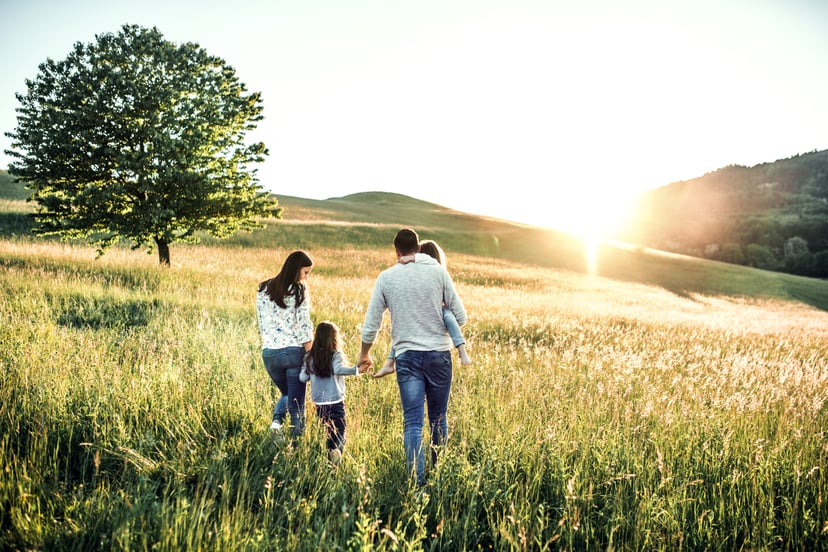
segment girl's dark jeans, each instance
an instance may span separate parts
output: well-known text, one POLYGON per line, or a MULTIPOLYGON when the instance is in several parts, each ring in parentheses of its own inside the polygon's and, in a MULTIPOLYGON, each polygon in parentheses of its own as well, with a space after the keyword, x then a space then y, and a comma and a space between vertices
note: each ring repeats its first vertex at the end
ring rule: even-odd
POLYGON ((316 405, 316 411, 319 418, 324 423, 326 434, 326 446, 328 450, 337 450, 341 453, 343 451, 346 439, 346 422, 344 401, 332 404, 316 405))

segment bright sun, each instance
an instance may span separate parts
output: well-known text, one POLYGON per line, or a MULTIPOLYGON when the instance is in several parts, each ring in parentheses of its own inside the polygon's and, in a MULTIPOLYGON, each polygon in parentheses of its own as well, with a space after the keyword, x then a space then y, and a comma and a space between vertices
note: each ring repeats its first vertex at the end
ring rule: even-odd
POLYGON ((627 218, 633 205, 634 197, 632 193, 611 193, 605 190, 584 190, 580 192, 568 192, 564 195, 551 196, 545 201, 536 202, 542 206, 542 212, 534 212, 531 217, 535 224, 572 234, 583 239, 589 272, 596 272, 598 247, 602 241, 607 239, 620 228, 627 218))
POLYGON ((549 202, 543 201, 543 212, 538 212, 532 217, 536 224, 570 233, 586 239, 598 240, 606 238, 618 229, 628 215, 633 202, 632 194, 612 194, 604 190, 600 192, 590 191, 569 193, 550 198, 549 202))

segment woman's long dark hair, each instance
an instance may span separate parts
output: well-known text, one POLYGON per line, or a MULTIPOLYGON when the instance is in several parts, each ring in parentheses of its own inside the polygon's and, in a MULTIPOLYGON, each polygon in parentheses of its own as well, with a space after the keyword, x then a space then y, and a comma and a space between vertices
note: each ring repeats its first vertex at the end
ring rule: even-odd
POLYGON ((310 373, 314 374, 320 377, 329 377, 333 375, 332 359, 335 352, 341 350, 342 346, 340 332, 336 324, 328 321, 323 321, 317 325, 313 342, 306 359, 306 370, 310 373))
POLYGON ((313 266, 313 261, 307 252, 297 250, 288 255, 279 273, 274 277, 260 283, 258 288, 259 292, 265 290, 268 297, 281 308, 288 308, 284 300, 289 295, 293 295, 295 300, 294 306, 298 307, 305 300, 305 286, 298 282, 300 273, 303 268, 313 266))

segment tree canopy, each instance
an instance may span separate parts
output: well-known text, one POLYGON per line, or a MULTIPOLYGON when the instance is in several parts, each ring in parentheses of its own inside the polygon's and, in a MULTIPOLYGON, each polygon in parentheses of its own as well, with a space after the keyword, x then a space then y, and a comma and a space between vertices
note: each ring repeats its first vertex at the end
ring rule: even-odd
POLYGON ((37 202, 35 232, 69 238, 86 238, 97 244, 100 255, 118 239, 125 239, 135 248, 157 248, 160 264, 170 265, 169 244, 179 241, 197 241, 199 231, 224 238, 238 231, 261 227, 257 217, 281 215, 276 201, 259 186, 254 165, 263 161, 268 152, 262 142, 246 144, 247 135, 263 117, 260 93, 249 93, 226 61, 210 55, 196 43, 175 44, 166 40, 158 30, 125 24, 118 33, 97 34, 94 44, 77 43, 64 61, 45 60, 34 80, 26 80, 27 94, 18 94, 17 128, 6 135, 13 139, 9 172, 33 190, 31 199, 37 202))

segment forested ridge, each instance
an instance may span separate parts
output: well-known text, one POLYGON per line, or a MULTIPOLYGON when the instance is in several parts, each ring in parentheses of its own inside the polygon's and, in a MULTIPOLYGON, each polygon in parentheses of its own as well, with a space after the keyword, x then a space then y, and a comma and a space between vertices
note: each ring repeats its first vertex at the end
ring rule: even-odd
POLYGON ((677 182, 642 194, 627 226, 617 237, 624 240, 668 251, 761 268, 817 277, 828 277, 828 151, 816 151, 750 167, 731 165, 690 180, 677 182))

